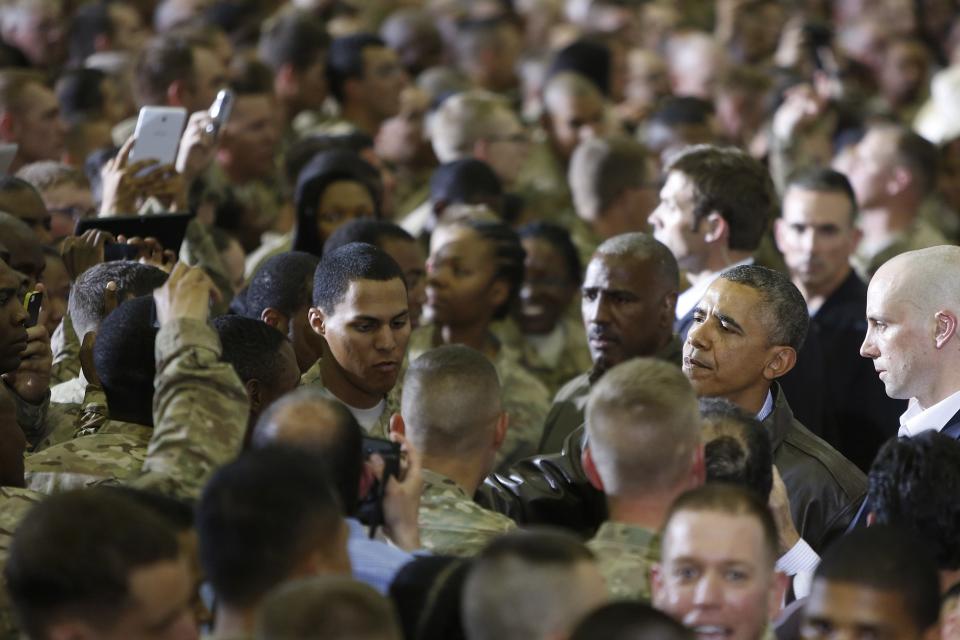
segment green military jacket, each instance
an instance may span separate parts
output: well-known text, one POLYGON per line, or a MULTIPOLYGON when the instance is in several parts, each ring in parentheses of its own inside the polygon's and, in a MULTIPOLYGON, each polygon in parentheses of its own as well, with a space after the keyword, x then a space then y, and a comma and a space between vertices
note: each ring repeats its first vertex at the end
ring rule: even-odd
POLYGON ((661 549, 659 535, 641 527, 619 522, 607 521, 601 525, 594 538, 586 544, 596 555, 600 570, 606 580, 611 596, 617 599, 627 599, 638 600, 649 603, 652 597, 650 583, 650 574, 652 565, 660 561, 661 549))

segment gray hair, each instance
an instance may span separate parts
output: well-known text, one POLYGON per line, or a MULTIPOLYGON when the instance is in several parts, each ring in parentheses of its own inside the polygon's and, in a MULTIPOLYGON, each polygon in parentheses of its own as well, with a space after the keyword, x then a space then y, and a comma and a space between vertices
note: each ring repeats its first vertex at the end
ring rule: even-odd
POLYGON ((801 293, 785 274, 757 265, 742 265, 721 273, 720 277, 728 281, 747 286, 759 292, 766 312, 762 315, 768 334, 769 345, 788 346, 799 352, 806 337, 809 325, 809 316, 806 303, 801 293))

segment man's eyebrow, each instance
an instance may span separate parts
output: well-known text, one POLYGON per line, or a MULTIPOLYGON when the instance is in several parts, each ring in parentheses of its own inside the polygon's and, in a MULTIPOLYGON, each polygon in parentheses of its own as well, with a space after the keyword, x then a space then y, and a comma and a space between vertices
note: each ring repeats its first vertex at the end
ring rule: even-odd
POLYGON ((733 318, 723 313, 717 312, 715 314, 720 321, 725 324, 729 325, 734 328, 738 331, 742 333, 744 332, 740 324, 733 318))

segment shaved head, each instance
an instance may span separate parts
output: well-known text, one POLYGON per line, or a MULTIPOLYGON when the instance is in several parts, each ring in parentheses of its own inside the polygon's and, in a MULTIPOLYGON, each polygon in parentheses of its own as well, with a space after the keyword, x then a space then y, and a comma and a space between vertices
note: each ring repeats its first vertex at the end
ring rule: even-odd
POLYGON ((462 345, 448 345, 427 351, 411 364, 405 376, 401 412, 410 440, 415 447, 427 455, 436 456, 470 454, 489 445, 492 440, 495 426, 501 412, 500 382, 495 368, 482 353, 462 345))
POLYGON ((867 332, 860 354, 872 360, 888 396, 900 399, 916 398, 923 409, 928 408, 960 389, 960 268, 960 246, 938 246, 902 254, 883 264, 870 281, 867 298, 867 332))
POLYGON ((700 440, 701 421, 696 396, 689 382, 675 365, 657 359, 642 358, 627 361, 609 370, 591 390, 586 411, 586 424, 590 451, 605 492, 610 496, 635 495, 674 488, 689 475, 700 440))

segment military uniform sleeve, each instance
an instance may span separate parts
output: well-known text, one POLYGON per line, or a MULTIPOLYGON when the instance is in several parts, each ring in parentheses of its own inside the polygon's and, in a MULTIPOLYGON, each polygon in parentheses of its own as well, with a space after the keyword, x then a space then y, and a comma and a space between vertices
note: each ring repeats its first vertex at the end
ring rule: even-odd
POLYGON ((191 500, 198 496, 207 478, 213 470, 229 461, 240 452, 248 418, 248 400, 243 387, 233 368, 220 360, 221 349, 218 337, 210 326, 195 320, 172 321, 160 329, 156 342, 157 367, 153 407, 154 433, 149 445, 142 475, 132 484, 191 500))
POLYGON ((73 379, 79 376, 81 369, 79 357, 80 345, 71 321, 69 314, 66 314, 51 339, 51 345, 54 354, 54 358, 51 373, 51 386, 73 379))
POLYGON ((199 266, 207 273, 222 295, 222 301, 216 306, 215 313, 225 312, 235 293, 227 270, 210 234, 204 225, 194 217, 188 224, 183 242, 180 251, 180 260, 191 266, 199 266))
POLYGON ((509 423, 503 444, 497 456, 496 465, 499 470, 507 470, 512 465, 535 453, 542 437, 544 421, 550 409, 549 393, 544 385, 532 375, 521 369, 519 364, 514 363, 505 368, 502 378, 503 408, 509 416, 509 423))

